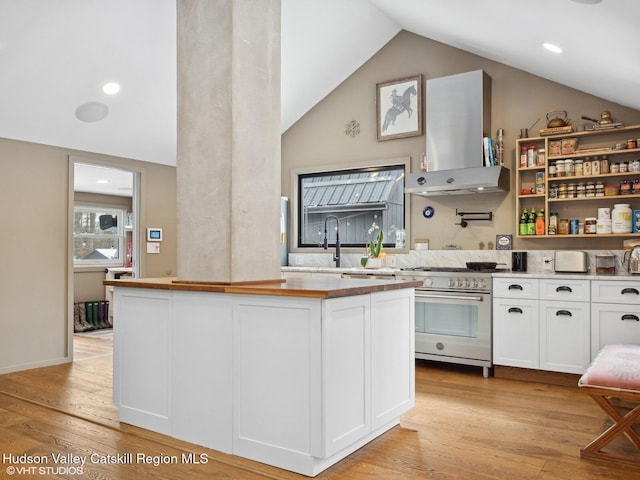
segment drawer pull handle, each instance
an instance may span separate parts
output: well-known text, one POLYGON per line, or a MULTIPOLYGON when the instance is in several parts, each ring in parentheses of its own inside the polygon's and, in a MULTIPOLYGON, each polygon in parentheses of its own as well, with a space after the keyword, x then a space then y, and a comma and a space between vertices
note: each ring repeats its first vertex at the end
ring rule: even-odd
POLYGON ((624 288, 623 290, 622 288, 621 294, 634 293, 632 294, 640 295, 640 291, 638 289, 634 288, 624 288))
POLYGON ((631 320, 640 321, 640 318, 636 315, 630 314, 626 314, 621 317, 621 320, 625 321, 626 320, 631 320))
POLYGON ((516 307, 511 307, 510 309, 509 307, 508 313, 517 313, 522 314, 523 312, 524 311, 520 308, 516 307))
POLYGON ((563 316, 567 316, 571 317, 572 315, 572 313, 570 311, 566 310, 559 310, 556 312, 556 316, 560 316, 561 315, 563 316))
POLYGON ((510 286, 509 284, 508 290, 512 290, 513 289, 523 291, 523 287, 521 285, 515 284, 511 284, 510 286))
POLYGON ((566 286, 560 286, 556 288, 556 292, 566 291, 567 292, 572 292, 572 289, 570 287, 566 286))

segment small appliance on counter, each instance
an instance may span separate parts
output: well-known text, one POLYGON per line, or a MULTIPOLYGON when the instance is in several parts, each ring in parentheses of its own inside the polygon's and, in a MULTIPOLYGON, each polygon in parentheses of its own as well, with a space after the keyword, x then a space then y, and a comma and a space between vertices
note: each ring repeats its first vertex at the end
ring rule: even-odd
POLYGON ((583 251, 556 251, 554 257, 554 268, 556 273, 588 273, 589 269, 589 258, 587 252, 583 251))
POLYGON ((527 252, 512 252, 512 266, 511 270, 515 272, 527 272, 527 252))
POLYGON ((636 246, 631 249, 624 252, 624 262, 626 263, 627 269, 630 274, 636 274, 640 275, 640 246, 636 246))
POLYGON ((615 256, 610 254, 595 255, 596 269, 596 274, 615 274, 616 271, 615 266, 615 256))

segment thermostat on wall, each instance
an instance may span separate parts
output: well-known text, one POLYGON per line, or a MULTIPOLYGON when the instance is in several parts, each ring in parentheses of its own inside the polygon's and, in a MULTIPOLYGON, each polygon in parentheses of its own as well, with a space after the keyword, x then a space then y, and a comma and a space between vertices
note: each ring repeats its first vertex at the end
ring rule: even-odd
POLYGON ((158 242, 162 241, 162 228, 147 228, 147 241, 154 241, 158 242))

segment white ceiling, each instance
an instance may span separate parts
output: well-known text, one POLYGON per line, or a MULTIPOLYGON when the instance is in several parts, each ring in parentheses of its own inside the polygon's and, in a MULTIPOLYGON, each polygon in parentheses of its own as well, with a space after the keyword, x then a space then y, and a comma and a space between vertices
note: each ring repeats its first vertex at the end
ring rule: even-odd
MULTIPOLYGON (((176 138, 176 0, 0 0, 0 137, 27 141, 175 166, 176 138), (86 123, 75 118, 75 108, 87 102, 102 102, 110 109, 104 121, 86 123), (122 91, 110 98, 101 92, 102 84, 112 80, 122 83, 122 91)), ((282 131, 285 131, 403 29, 523 70, 640 111, 640 0, 606 0, 594 5, 595 0, 282 0, 282 131), (552 55, 541 48, 542 41, 550 41, 564 47, 563 55, 552 55)))

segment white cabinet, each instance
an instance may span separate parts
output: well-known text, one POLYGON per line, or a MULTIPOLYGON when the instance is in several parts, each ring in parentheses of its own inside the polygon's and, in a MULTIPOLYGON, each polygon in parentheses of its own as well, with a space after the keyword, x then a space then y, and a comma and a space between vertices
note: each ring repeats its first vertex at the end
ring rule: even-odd
POLYGON ((114 325, 114 383, 113 388, 114 402, 118 407, 120 421, 165 434, 169 434, 171 430, 170 405, 171 361, 167 353, 170 349, 171 321, 171 293, 166 291, 151 292, 145 289, 114 289, 114 317, 117 321, 114 325))
POLYGON ((231 311, 232 304, 230 295, 220 294, 203 295, 196 292, 176 291, 173 295, 172 303, 171 356, 172 360, 171 399, 171 415, 172 433, 174 437, 226 453, 232 453, 232 416, 230 415, 232 402, 232 346, 230 340, 232 333, 231 311), (216 402, 202 402, 206 398, 215 398, 216 402))
POLYGON ((589 280, 551 279, 537 279, 528 277, 494 278, 493 317, 493 364, 570 373, 583 373, 590 363, 589 280))
POLYGON ((493 279, 493 297, 502 298, 538 299, 539 286, 539 282, 537 278, 517 277, 511 278, 497 278, 493 279))
POLYGON ((579 374, 583 374, 590 363, 590 336, 589 303, 561 301, 555 301, 541 300, 539 304, 540 320, 540 369, 550 371, 579 374))
POLYGON ((414 339, 415 331, 414 288, 407 288, 329 299, 115 287, 114 402, 118 407, 121 421, 210 448, 288 469, 309 476, 314 476, 399 423, 400 416, 415 405, 414 339))
POLYGON ((539 341, 538 300, 498 298, 494 297, 493 302, 493 364, 498 365, 510 366, 533 369, 539 369, 539 341))
POLYGON ((613 281, 592 281, 591 326, 592 335, 591 342, 591 354, 592 360, 605 345, 619 343, 631 343, 640 344, 640 281, 633 281, 615 280, 613 281))
POLYGON ((411 289, 408 296, 406 291, 396 291, 380 292, 372 296, 371 311, 371 414, 372 429, 377 430, 413 407, 415 403, 415 323, 414 293, 411 289))
POLYGON ((581 374, 587 369, 590 363, 590 280, 566 279, 540 279, 540 369, 559 372, 581 374))

